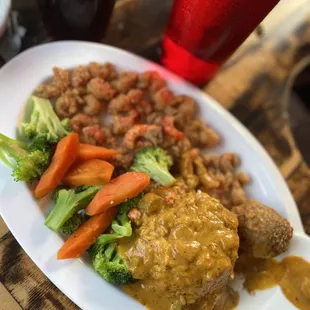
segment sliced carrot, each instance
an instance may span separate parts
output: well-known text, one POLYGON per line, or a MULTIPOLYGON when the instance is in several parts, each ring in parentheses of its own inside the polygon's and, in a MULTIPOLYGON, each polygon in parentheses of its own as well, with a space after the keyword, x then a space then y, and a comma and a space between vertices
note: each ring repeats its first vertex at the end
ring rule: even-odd
POLYGON ((78 157, 83 160, 94 159, 102 159, 106 160, 113 159, 113 158, 117 153, 117 151, 113 149, 109 149, 102 147, 86 144, 80 144, 80 148, 78 157))
POLYGON ((96 194, 94 198, 85 210, 88 215, 94 215, 103 212, 107 209, 111 207, 119 204, 123 202, 128 199, 132 198, 136 196, 148 186, 150 179, 148 175, 144 173, 138 172, 129 172, 119 176, 106 185, 96 194))
POLYGON ((70 133, 69 135, 60 140, 56 147, 56 149, 50 165, 48 168, 43 174, 35 190, 35 197, 38 199, 42 198, 55 189, 59 185, 67 171, 76 159, 78 155, 79 149, 79 137, 77 133, 70 133))
POLYGON ((82 185, 94 186, 107 184, 111 179, 114 168, 111 164, 103 160, 97 159, 90 159, 92 160, 81 161, 71 166, 64 179, 63 178, 63 183, 71 187, 74 187, 82 185))
POLYGON ((117 207, 106 210, 105 212, 92 217, 79 227, 77 231, 70 236, 59 250, 57 254, 57 259, 63 259, 76 258, 80 256, 95 242, 99 235, 103 233, 111 224, 117 212, 117 207))

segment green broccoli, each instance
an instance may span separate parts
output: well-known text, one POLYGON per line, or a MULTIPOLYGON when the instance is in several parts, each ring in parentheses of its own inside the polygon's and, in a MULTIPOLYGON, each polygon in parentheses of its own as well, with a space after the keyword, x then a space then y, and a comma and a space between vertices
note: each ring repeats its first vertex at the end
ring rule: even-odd
POLYGON ((148 147, 143 149, 136 153, 133 164, 130 169, 132 171, 136 171, 143 172, 149 175, 153 180, 157 182, 163 186, 168 187, 172 185, 176 180, 170 173, 169 170, 173 164, 172 158, 166 151, 159 147, 148 147))
POLYGON ((38 179, 48 167, 50 163, 51 155, 50 150, 42 151, 24 142, 17 140, 12 139, 0 133, 0 158, 6 165, 12 169, 12 175, 15 181, 24 181, 29 182, 33 180, 38 179))
POLYGON ((128 269, 126 262, 120 257, 117 251, 117 245, 116 240, 125 237, 130 237, 132 234, 132 229, 130 221, 127 214, 132 208, 136 207, 143 194, 140 195, 123 203, 118 206, 118 212, 116 217, 112 224, 112 232, 109 234, 103 234, 98 237, 94 245, 90 248, 89 252, 92 257, 94 269, 107 281, 113 284, 122 285, 133 283, 135 280, 128 269))
POLYGON ((64 118, 66 119, 62 119, 61 122, 61 123, 66 131, 69 132, 73 131, 72 130, 71 127, 71 120, 68 118, 64 118))
POLYGON ((43 152, 50 152, 52 151, 52 147, 51 144, 47 143, 45 139, 41 136, 42 137, 37 137, 36 139, 29 141, 29 150, 39 150, 43 152))
POLYGON ((80 210, 84 208, 88 205, 95 195, 102 187, 90 187, 82 192, 76 193, 74 189, 67 190, 63 189, 59 190, 58 195, 55 206, 45 221, 45 225, 49 228, 54 231, 58 231, 72 216, 80 210))
MULTIPOLYGON (((54 191, 52 196, 52 200, 56 202, 58 198, 59 191, 63 189, 68 189, 69 191, 69 188, 67 186, 63 185, 59 185, 54 191)), ((90 186, 83 185, 81 186, 76 187, 75 186, 74 191, 76 194, 84 191, 93 186, 90 186)))
POLYGON ((88 218, 86 214, 84 213, 77 213, 72 216, 72 217, 68 219, 60 229, 62 233, 66 235, 70 235, 76 231, 87 219, 88 218))
POLYGON ((94 251, 95 253, 99 251, 103 248, 109 243, 117 239, 125 237, 129 237, 132 235, 132 231, 131 222, 128 217, 128 213, 131 209, 136 207, 138 203, 141 199, 144 193, 140 193, 137 197, 130 199, 123 203, 118 206, 118 212, 115 219, 113 221, 111 227, 113 231, 109 234, 102 234, 98 237, 96 242, 93 246, 92 252, 94 251))
POLYGON ((63 185, 60 185, 56 187, 56 188, 53 192, 51 197, 54 202, 56 202, 58 198, 60 190, 67 189, 69 188, 63 185))
POLYGON ((128 268, 128 267, 124 259, 121 258, 117 251, 117 247, 116 242, 111 242, 105 249, 105 250, 96 254, 93 259, 93 265, 95 270, 107 281, 113 284, 118 285, 125 285, 130 284, 136 282, 128 268))
POLYGON ((130 199, 123 203, 118 206, 118 212, 116 217, 113 221, 111 226, 114 232, 122 237, 127 237, 131 236, 132 232, 131 222, 130 221, 127 215, 129 211, 133 208, 135 208, 142 197, 144 193, 140 193, 137 197, 130 199))
POLYGON ((92 187, 93 186, 82 185, 80 186, 79 186, 74 189, 75 193, 79 193, 84 191, 92 187))
POLYGON ((131 223, 129 219, 127 214, 131 209, 136 207, 143 195, 141 192, 137 197, 130 199, 123 203, 118 206, 118 212, 115 219, 113 221, 111 226, 112 230, 110 234, 101 234, 97 239, 95 243, 90 250, 90 254, 93 256, 104 249, 106 245, 118 239, 125 237, 130 237, 132 234, 132 230, 131 223))
POLYGON ((28 112, 24 112, 23 121, 20 130, 20 134, 25 137, 36 143, 42 144, 44 141, 46 145, 47 144, 55 144, 61 139, 69 133, 69 124, 68 120, 60 121, 53 108, 51 102, 47 99, 46 99, 33 96, 29 98, 24 110, 28 112))

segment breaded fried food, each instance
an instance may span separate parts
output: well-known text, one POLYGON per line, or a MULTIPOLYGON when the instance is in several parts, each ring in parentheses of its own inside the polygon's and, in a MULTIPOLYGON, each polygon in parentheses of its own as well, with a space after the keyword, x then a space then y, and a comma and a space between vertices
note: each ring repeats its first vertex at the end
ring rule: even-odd
POLYGON ((288 221, 277 213, 276 211, 255 200, 248 200, 246 203, 232 208, 232 210, 238 217, 239 223, 239 227, 238 231, 240 239, 240 248, 254 257, 261 258, 272 258, 284 252, 288 249, 290 239, 292 238, 293 230, 288 221))

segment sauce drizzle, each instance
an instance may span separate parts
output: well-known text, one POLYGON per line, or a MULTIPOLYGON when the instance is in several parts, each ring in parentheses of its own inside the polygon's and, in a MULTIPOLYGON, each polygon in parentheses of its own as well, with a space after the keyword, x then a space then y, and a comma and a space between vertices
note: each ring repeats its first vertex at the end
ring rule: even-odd
POLYGON ((281 261, 277 261, 274 259, 259 259, 246 256, 242 256, 237 260, 236 267, 236 271, 245 277, 244 288, 250 293, 252 293, 256 290, 263 290, 271 288, 277 285, 279 285, 286 298, 299 309, 306 310, 310 309, 310 263, 298 256, 290 256, 285 258, 281 261))

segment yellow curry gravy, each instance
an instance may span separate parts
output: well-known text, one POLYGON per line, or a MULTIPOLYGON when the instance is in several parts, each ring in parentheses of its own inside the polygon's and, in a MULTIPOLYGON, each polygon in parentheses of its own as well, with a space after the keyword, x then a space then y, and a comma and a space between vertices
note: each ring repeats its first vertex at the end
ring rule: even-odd
POLYGON ((125 257, 130 270, 138 282, 124 288, 127 293, 151 310, 231 310, 237 306, 239 299, 238 294, 229 288, 229 280, 233 278, 233 271, 243 274, 245 279, 244 286, 249 292, 271 288, 276 285, 280 286, 285 296, 298 308, 302 310, 310 309, 310 264, 298 256, 288 257, 279 262, 273 259, 256 259, 243 255, 237 260, 239 242, 237 231, 238 222, 235 215, 224 208, 209 196, 203 193, 187 192, 179 185, 165 190, 161 189, 154 190, 145 195, 138 205, 139 209, 143 211, 143 217, 139 227, 134 230, 132 237, 120 239, 119 244, 120 255, 125 257))
MULTIPOLYGON (((125 288, 128 293, 152 310, 208 310, 214 309, 217 300, 227 286, 228 281, 233 278, 233 267, 238 256, 239 238, 237 232, 238 221, 236 216, 225 208, 216 200, 204 193, 184 189, 181 182, 168 189, 155 189, 144 196, 137 207, 143 211, 141 225, 133 231, 133 235, 129 238, 119 239, 119 254, 125 258, 129 269, 133 275, 139 282, 125 288)), ((226 291, 221 302, 228 304, 230 292, 226 291)))
POLYGON ((188 305, 182 308, 181 306, 174 304, 174 301, 161 294, 158 294, 154 292, 145 290, 144 285, 142 280, 132 285, 125 286, 124 289, 128 294, 150 310, 212 310, 232 310, 236 308, 239 302, 239 294, 232 289, 228 286, 225 288, 220 296, 218 296, 216 301, 214 301, 214 295, 208 296, 202 298, 192 305, 188 305))
POLYGON ((242 274, 245 279, 244 286, 250 293, 256 290, 263 290, 271 288, 279 284, 283 293, 289 301, 295 305, 298 309, 305 310, 310 310, 310 264, 301 257, 293 256, 286 257, 281 261, 277 261, 274 259, 258 259, 243 255, 237 260, 236 267, 236 271, 242 274))
MULTIPOLYGON (((269 289, 279 284, 283 293, 289 301, 295 305, 298 309, 305 310, 310 310, 310 263, 306 261, 302 258, 297 256, 289 256, 280 261, 273 259, 260 259, 242 255, 237 261, 235 268, 236 272, 242 274, 245 280, 244 287, 250 294, 258 290, 262 290, 269 289)), ((138 283, 125 287, 125 291, 134 298, 151 310, 164 309, 179 310, 178 308, 174 308, 170 300, 161 296, 145 290, 142 283, 138 283)), ((228 287, 218 299, 215 305, 209 298, 204 298, 194 305, 184 309, 197 310, 232 310, 238 305, 239 299, 238 294, 228 287)))

